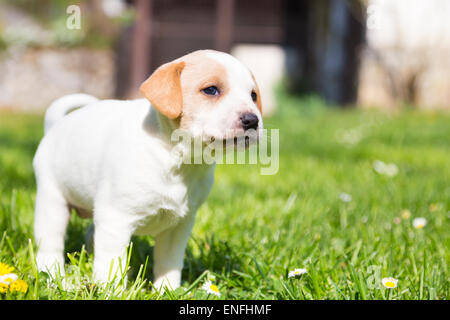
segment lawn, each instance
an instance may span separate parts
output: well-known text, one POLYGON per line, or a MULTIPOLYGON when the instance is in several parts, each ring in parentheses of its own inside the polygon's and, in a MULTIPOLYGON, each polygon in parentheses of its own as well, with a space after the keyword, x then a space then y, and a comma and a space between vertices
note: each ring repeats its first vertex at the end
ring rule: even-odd
POLYGON ((266 129, 279 129, 280 144, 279 171, 274 175, 260 175, 260 165, 218 165, 214 188, 206 204, 200 209, 185 257, 182 288, 160 296, 152 292, 152 237, 133 237, 127 290, 120 294, 90 286, 87 280, 92 270, 93 256, 84 250, 84 231, 91 222, 72 215, 66 239, 68 281, 78 281, 82 284, 65 291, 59 278, 56 284, 48 282, 46 274, 37 272, 32 262, 36 249, 33 239, 33 214, 35 183, 31 164, 32 158, 43 132, 41 115, 30 115, 0 112, 0 261, 14 267, 17 275, 29 285, 26 293, 0 293, 0 299, 330 299, 448 299, 450 290, 448 269, 450 240, 450 114, 406 110, 393 114, 351 109, 342 110, 324 105, 322 101, 313 97, 298 98, 279 91, 279 114, 264 121, 266 129), (201 287, 208 278, 221 292, 220 298, 209 294, 201 287), (398 279, 397 288, 385 289, 381 280, 386 277, 398 279), (306 268, 308 273, 290 279, 287 274, 297 268, 306 268), (413 220, 422 216, 427 222, 423 228, 414 228, 413 220))

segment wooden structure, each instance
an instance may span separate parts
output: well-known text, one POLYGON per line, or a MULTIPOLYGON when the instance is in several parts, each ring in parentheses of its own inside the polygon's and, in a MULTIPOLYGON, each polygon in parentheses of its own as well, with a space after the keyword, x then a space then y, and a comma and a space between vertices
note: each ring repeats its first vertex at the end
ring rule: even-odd
POLYGON ((289 50, 291 63, 288 67, 288 75, 292 80, 292 88, 297 91, 317 91, 329 100, 339 103, 352 102, 356 96, 357 56, 357 49, 363 41, 364 29, 363 24, 354 17, 361 13, 354 9, 356 0, 128 0, 137 10, 137 18, 133 26, 123 30, 118 47, 118 67, 116 96, 123 97, 133 95, 140 84, 158 66, 194 50, 207 48, 228 51, 237 43, 266 44, 278 44, 289 50), (333 59, 339 59, 336 64, 333 59))
POLYGON ((117 96, 127 96, 130 92, 130 88, 137 88, 142 81, 157 67, 162 64, 194 50, 208 48, 228 52, 234 43, 252 43, 281 44, 284 40, 283 9, 284 1, 262 0, 248 0, 244 1, 232 0, 134 0, 130 2, 134 5, 137 12, 137 19, 134 26, 123 31, 118 47, 119 61, 117 96))

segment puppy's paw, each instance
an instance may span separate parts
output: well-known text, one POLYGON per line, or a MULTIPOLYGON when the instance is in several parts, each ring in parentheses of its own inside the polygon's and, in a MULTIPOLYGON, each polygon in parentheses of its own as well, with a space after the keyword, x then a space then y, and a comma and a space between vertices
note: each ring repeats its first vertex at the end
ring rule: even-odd
POLYGON ((36 257, 36 264, 39 271, 48 273, 52 279, 56 279, 56 277, 64 277, 65 275, 64 262, 63 257, 58 254, 48 253, 41 253, 39 252, 36 257))
POLYGON ((162 294, 168 289, 169 290, 174 290, 178 288, 180 286, 181 274, 180 272, 176 270, 172 270, 163 275, 156 277, 155 281, 153 283, 153 291, 156 291, 162 294))

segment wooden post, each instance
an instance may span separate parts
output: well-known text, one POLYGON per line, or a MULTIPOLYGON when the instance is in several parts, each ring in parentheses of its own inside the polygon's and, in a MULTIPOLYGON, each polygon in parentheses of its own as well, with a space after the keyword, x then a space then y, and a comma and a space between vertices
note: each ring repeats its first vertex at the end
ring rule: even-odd
POLYGON ((136 6, 137 18, 134 26, 132 38, 132 47, 130 85, 129 92, 131 96, 135 96, 141 83, 149 76, 149 71, 151 64, 151 52, 152 20, 153 0, 136 0, 136 6))
POLYGON ((233 26, 234 4, 234 0, 217 0, 216 5, 217 6, 216 13, 216 35, 215 46, 217 50, 222 51, 228 52, 231 48, 233 39, 233 26))

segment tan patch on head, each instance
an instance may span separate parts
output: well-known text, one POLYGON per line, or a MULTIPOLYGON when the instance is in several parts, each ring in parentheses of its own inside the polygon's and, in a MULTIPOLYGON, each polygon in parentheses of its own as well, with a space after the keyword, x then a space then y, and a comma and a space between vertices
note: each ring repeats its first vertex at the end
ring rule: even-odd
POLYGON ((140 87, 140 91, 152 104, 155 108, 168 118, 173 119, 177 118, 182 112, 183 101, 182 90, 180 80, 180 76, 185 64, 183 61, 175 61, 163 65, 156 70, 140 87))
POLYGON ((255 88, 254 90, 257 95, 257 102, 256 100, 257 107, 261 113, 262 115, 262 105, 260 91, 255 78, 252 72, 250 71, 251 76, 255 84, 255 88))
POLYGON ((186 64, 181 77, 181 84, 183 95, 183 103, 184 103, 180 127, 185 129, 189 128, 189 124, 193 121, 194 116, 199 112, 209 112, 222 98, 226 96, 230 89, 228 81, 228 74, 226 68, 218 62, 208 57, 201 51, 196 51, 181 58, 186 64), (201 90, 213 86, 217 87, 220 95, 214 96, 209 96, 203 93, 201 90))
POLYGON ((229 90, 226 68, 218 62, 206 56, 202 49, 184 56, 172 62, 167 63, 158 68, 140 87, 140 91, 152 104, 155 108, 168 118, 173 119, 182 116, 181 126, 187 128, 189 122, 194 114, 200 110, 206 109, 226 95, 229 90), (220 94, 214 97, 203 94, 200 90, 212 86, 216 86, 219 90, 220 94))

